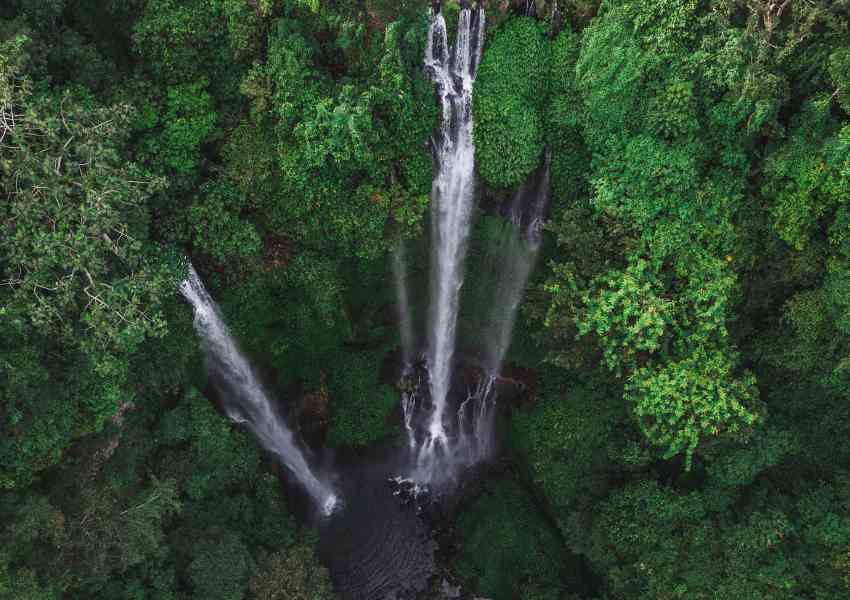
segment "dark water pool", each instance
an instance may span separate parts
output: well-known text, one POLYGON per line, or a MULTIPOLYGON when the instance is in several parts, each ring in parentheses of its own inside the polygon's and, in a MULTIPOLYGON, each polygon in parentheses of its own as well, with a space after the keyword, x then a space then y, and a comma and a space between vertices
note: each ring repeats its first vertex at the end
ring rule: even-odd
POLYGON ((429 588, 439 576, 436 555, 438 546, 431 529, 419 511, 415 502, 398 494, 398 487, 390 481, 401 473, 401 464, 394 457, 397 451, 385 451, 367 456, 339 458, 336 467, 343 475, 336 486, 344 500, 342 508, 329 518, 318 521, 317 526, 320 536, 319 551, 322 561, 330 570, 336 591, 345 600, 387 600, 415 598, 429 588))

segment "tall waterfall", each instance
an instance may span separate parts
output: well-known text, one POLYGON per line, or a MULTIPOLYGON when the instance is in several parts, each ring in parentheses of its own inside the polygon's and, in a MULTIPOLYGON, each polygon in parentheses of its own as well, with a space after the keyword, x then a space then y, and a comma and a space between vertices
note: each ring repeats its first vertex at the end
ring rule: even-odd
POLYGON ((245 424, 253 433, 263 448, 276 455, 326 514, 333 512, 338 500, 330 486, 320 481, 309 466, 291 431, 275 410, 270 400, 245 358, 241 353, 220 315, 217 305, 208 293, 194 268, 190 264, 187 278, 181 283, 180 291, 193 307, 195 328, 201 339, 211 371, 220 378, 226 388, 223 398, 224 408, 232 421, 245 424))
POLYGON ((431 244, 432 248, 428 348, 429 387, 433 407, 425 443, 422 449, 424 462, 432 461, 439 448, 447 450, 448 442, 444 420, 447 396, 451 381, 460 290, 463 282, 463 263, 466 252, 473 205, 474 179, 474 147, 472 133, 472 89, 481 55, 485 25, 483 8, 472 9, 463 1, 459 17, 456 41, 453 50, 448 47, 446 23, 440 11, 433 16, 428 33, 425 66, 435 84, 442 110, 441 126, 434 143, 437 172, 432 187, 431 244))

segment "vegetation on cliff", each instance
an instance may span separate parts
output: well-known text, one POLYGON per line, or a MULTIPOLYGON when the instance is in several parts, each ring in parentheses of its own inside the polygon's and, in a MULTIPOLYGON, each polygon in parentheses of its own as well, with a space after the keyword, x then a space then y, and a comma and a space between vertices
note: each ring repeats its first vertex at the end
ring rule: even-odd
MULTIPOLYGON (((302 397, 327 400, 328 444, 355 450, 399 436, 398 401, 383 368, 398 344, 387 250, 425 232, 432 173, 429 138, 437 126, 437 105, 422 67, 427 19, 424 2, 277 0, 13 0, 0 7, 0 532, 0 599, 321 599, 333 597, 328 573, 315 557, 313 537, 293 517, 272 464, 248 435, 218 415, 187 305, 177 295, 183 255, 192 257, 243 348, 294 414, 302 397)), ((555 23, 540 0, 538 19, 516 14, 511 2, 487 2, 490 25, 473 101, 482 212, 488 212, 551 153, 552 201, 540 262, 531 280, 508 361, 534 374, 534 398, 511 414, 501 479, 488 482, 457 517, 457 578, 494 599, 833 599, 850 597, 850 111, 850 3, 757 0, 566 0, 555 23), (590 577, 581 586, 567 564, 579 556, 590 577)), ((477 244, 499 227, 493 213, 478 220, 477 244)), ((445 1, 450 26, 458 3, 445 1)))

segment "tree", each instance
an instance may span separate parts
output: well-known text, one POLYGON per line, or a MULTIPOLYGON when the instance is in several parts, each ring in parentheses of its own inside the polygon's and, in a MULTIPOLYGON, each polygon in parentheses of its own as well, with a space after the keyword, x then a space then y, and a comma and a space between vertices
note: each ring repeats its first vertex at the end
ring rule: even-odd
MULTIPOLYGON (((659 431, 646 422, 655 379, 650 373, 688 373, 705 356, 724 366, 711 375, 728 377, 721 390, 745 389, 743 396, 750 399, 755 381, 750 374, 736 380, 736 353, 730 343, 728 328, 737 281, 730 264, 737 240, 736 214, 741 208, 748 163, 739 150, 750 146, 750 134, 740 125, 760 110, 736 88, 732 73, 742 74, 748 66, 726 51, 742 42, 715 14, 703 14, 696 1, 672 0, 651 7, 632 2, 605 2, 598 17, 583 32, 576 59, 566 36, 556 55, 560 65, 575 62, 575 80, 559 80, 550 116, 563 122, 559 127, 578 129, 592 154, 589 177, 590 197, 588 204, 565 208, 557 228, 560 245, 591 256, 554 261, 544 289, 552 301, 546 311, 533 310, 559 340, 592 334, 608 368, 632 381, 626 392, 642 430, 656 444, 659 431), (567 234, 592 224, 618 239, 619 243, 579 231, 580 239, 593 242, 579 247, 567 234), (559 104, 572 97, 582 107, 579 116, 559 104), (727 45, 722 51, 715 50, 722 41, 727 45)), ((675 453, 697 445, 683 421, 655 415, 677 442, 668 447, 675 453)), ((710 427, 717 432, 739 430, 731 424, 745 413, 714 407, 730 421, 728 428, 719 422, 710 427)), ((574 353, 558 343, 549 359, 563 365, 575 362, 574 353)), ((713 395, 720 404, 725 393, 704 395, 705 405, 695 411, 712 411, 713 395)), ((746 420, 755 419, 754 406, 747 399, 746 420)))
POLYGON ((197 80, 201 73, 209 73, 219 60, 223 63, 226 56, 221 53, 228 47, 222 34, 227 30, 221 11, 221 3, 216 1, 194 0, 188 3, 178 2, 174 0, 157 0, 146 3, 140 19, 134 25, 132 39, 135 51, 145 59, 147 68, 163 81, 169 84, 197 80), (198 49, 203 51, 199 58, 198 49))
POLYGON ((80 489, 80 511, 69 518, 66 525, 66 538, 60 545, 58 560, 60 565, 73 567, 72 584, 89 579, 100 580, 106 579, 112 572, 121 572, 161 552, 164 541, 163 523, 180 510, 181 504, 178 498, 177 483, 173 480, 160 481, 153 477, 146 488, 134 497, 126 498, 126 492, 108 485, 80 489))
POLYGON ((514 597, 522 589, 532 585, 545 592, 547 598, 557 596, 570 569, 567 556, 557 537, 533 509, 530 498, 514 482, 502 481, 491 485, 479 498, 460 515, 458 522, 464 537, 463 550, 458 562, 458 571, 470 585, 480 593, 498 600, 506 600, 514 597))
POLYGON ((255 568, 254 562, 248 550, 238 536, 230 532, 225 532, 216 539, 209 539, 198 545, 193 552, 194 557, 188 568, 189 575, 194 589, 193 597, 200 599, 205 598, 212 600, 239 600, 243 597, 248 578, 255 568))
POLYGON ((318 563, 313 550, 309 545, 297 544, 282 551, 273 553, 265 559, 260 568, 251 578, 249 588, 258 600, 332 600, 334 596, 327 570, 318 563))
POLYGON ((395 388, 378 382, 376 375, 379 371, 379 355, 375 353, 347 354, 336 360, 336 367, 330 371, 329 394, 330 400, 331 422, 328 442, 332 445, 346 445, 365 446, 397 432, 397 427, 390 425, 390 416, 396 409, 398 401, 398 392, 395 388))
POLYGON ((34 472, 56 461, 72 437, 101 428, 131 395, 128 389, 128 359, 148 339, 161 338, 167 330, 162 308, 171 299, 180 269, 179 261, 148 243, 148 217, 146 201, 162 183, 123 156, 132 109, 129 105, 101 106, 81 87, 36 94, 25 74, 27 38, 19 37, 4 44, 0 91, 3 119, 0 165, 5 175, 0 184, 5 199, 0 217, 6 231, 0 244, 0 263, 5 274, 2 289, 5 337, 24 343, 24 353, 3 364, 3 368, 24 367, 16 378, 18 391, 26 392, 5 405, 4 446, 23 439, 18 451, 3 448, 3 486, 29 482, 34 472), (33 392, 45 391, 51 385, 45 410, 39 409, 33 392))
POLYGON ((237 188, 225 181, 220 183, 202 186, 201 199, 189 209, 189 219, 197 249, 212 256, 217 262, 226 263, 232 258, 250 257, 259 253, 262 246, 255 224, 239 216, 248 201, 237 188))
POLYGON ((701 350, 684 360, 669 363, 663 367, 640 367, 630 377, 626 386, 626 395, 634 404, 634 411, 643 432, 651 442, 666 448, 665 457, 669 458, 677 454, 685 453, 689 469, 694 450, 702 443, 720 434, 747 437, 759 419, 754 375, 748 373, 739 379, 732 377, 728 358, 719 352, 708 353, 701 350))
POLYGON ((649 357, 661 351, 665 330, 672 325, 674 314, 673 303, 665 297, 663 287, 646 261, 638 259, 623 272, 615 271, 598 278, 582 296, 580 305, 576 307, 577 315, 578 335, 585 335, 593 331, 604 347, 606 365, 620 376, 623 372, 623 367, 636 368, 639 355, 649 357))
POLYGON ((482 59, 474 91, 474 135, 478 170, 485 182, 496 187, 510 187, 518 184, 538 165, 542 155, 544 131, 542 113, 546 104, 550 50, 544 35, 543 27, 532 18, 518 17, 505 22, 491 37, 482 59))
POLYGON ((512 418, 511 443, 519 452, 536 487, 544 496, 566 542, 574 552, 587 552, 586 536, 581 535, 598 500, 605 497, 614 480, 622 476, 622 472, 645 466, 652 456, 642 445, 640 433, 630 426, 621 392, 608 386, 605 378, 582 378, 568 376, 565 372, 553 369, 546 372, 540 387, 540 397, 535 408, 516 413, 512 418))

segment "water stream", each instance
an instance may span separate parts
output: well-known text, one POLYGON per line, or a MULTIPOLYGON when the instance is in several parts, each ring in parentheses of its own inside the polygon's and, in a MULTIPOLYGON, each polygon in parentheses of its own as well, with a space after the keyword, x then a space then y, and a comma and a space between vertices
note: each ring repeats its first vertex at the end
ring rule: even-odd
POLYGON ((448 46, 446 23, 441 12, 434 14, 429 28, 425 60, 425 68, 435 85, 442 112, 441 124, 434 141, 436 172, 432 187, 430 307, 428 333, 428 365, 431 414, 419 456, 416 478, 427 482, 435 478, 452 459, 453 451, 447 434, 445 421, 447 402, 453 368, 456 329, 460 295, 463 279, 463 264, 466 253, 472 212, 475 182, 472 110, 472 92, 483 44, 485 19, 483 9, 464 7, 459 14, 456 41, 453 49, 448 46))
POLYGON ((252 431, 261 446, 279 459, 311 497, 323 513, 330 515, 338 504, 338 498, 329 484, 322 482, 310 467, 293 433, 278 413, 229 331, 221 316, 217 305, 204 286, 193 266, 189 265, 188 277, 181 283, 180 291, 191 304, 194 311, 194 325, 206 354, 209 368, 223 384, 222 399, 226 413, 232 421, 243 424, 252 431))

